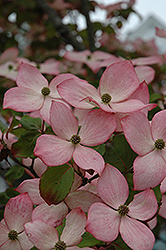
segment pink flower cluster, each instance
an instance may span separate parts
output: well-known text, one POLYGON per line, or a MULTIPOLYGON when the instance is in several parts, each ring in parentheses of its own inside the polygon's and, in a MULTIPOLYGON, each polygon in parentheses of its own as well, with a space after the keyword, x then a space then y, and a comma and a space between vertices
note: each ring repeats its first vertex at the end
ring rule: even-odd
MULTIPOLYGON (((149 96, 148 87, 145 81, 140 82, 132 62, 127 60, 123 61, 119 60, 107 67, 100 80, 98 89, 86 81, 71 74, 62 74, 54 77, 49 85, 46 78, 33 65, 21 63, 16 82, 18 87, 11 88, 5 93, 3 107, 22 112, 30 112, 30 116, 34 112, 50 125, 53 130, 52 134, 42 134, 37 140, 33 155, 40 158, 45 165, 52 167, 71 162, 85 172, 93 169, 99 176, 97 182, 93 187, 93 191, 81 189, 79 180, 62 203, 55 205, 48 206, 40 196, 39 191, 39 179, 28 180, 22 183, 16 190, 22 194, 14 198, 10 199, 5 208, 4 220, 0 224, 0 248, 5 249, 30 249, 33 245, 42 250, 61 249, 68 249, 75 250, 79 249, 78 245, 85 230, 91 234, 97 239, 108 243, 113 242, 120 234, 124 242, 133 250, 152 250, 155 239, 152 232, 145 223, 157 215, 158 206, 155 194, 152 189, 161 183, 166 176, 166 111, 159 111, 150 122, 147 117, 148 111, 154 108, 156 104, 149 103, 149 96), (138 155, 133 162, 133 175, 134 191, 142 191, 135 194, 132 201, 128 203, 129 189, 126 179, 116 167, 106 164, 101 154, 96 151, 94 147, 107 142, 114 132, 123 133, 132 149, 138 155), (59 226, 66 216, 66 224, 60 237, 55 227, 59 226), (32 212, 32 204, 38 205, 32 212), (68 214, 68 207, 72 210, 68 214), (87 219, 84 212, 88 212, 87 219)), ((165 198, 163 188, 162 192, 164 201, 165 198)), ((163 207, 161 213, 164 218, 163 207)), ((92 248, 85 247, 87 250, 92 248)))

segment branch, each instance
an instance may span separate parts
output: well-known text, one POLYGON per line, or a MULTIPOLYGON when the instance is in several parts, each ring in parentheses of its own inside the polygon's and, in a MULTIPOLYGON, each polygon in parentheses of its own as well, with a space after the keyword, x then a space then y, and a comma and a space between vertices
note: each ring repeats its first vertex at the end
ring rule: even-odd
POLYGON ((93 52, 95 50, 96 50, 94 38, 94 33, 93 26, 90 19, 89 12, 90 11, 89 4, 88 0, 81 0, 82 6, 82 12, 84 15, 86 19, 87 26, 87 30, 89 45, 89 49, 93 52))
POLYGON ((70 28, 63 24, 61 19, 58 15, 57 12, 48 5, 45 0, 36 0, 36 2, 40 9, 41 9, 47 14, 55 29, 60 33, 61 37, 63 37, 66 43, 68 44, 70 43, 76 50, 81 51, 85 49, 84 45, 79 43, 76 39, 72 34, 70 28))

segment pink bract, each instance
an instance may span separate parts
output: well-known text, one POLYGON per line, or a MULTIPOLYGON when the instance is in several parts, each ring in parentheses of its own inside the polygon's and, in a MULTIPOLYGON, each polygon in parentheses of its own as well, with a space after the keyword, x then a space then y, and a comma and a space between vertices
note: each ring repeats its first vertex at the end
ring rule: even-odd
POLYGON ((166 149, 165 145, 166 141, 166 109, 157 113, 153 118, 151 124, 148 120, 146 115, 141 112, 135 112, 123 118, 121 123, 123 128, 124 134, 127 140, 131 147, 138 155, 133 163, 134 173, 133 179, 134 183, 134 189, 137 190, 144 190, 144 189, 157 186, 166 176, 166 149))
POLYGON ((58 102, 62 102, 66 104, 70 108, 68 104, 62 100, 57 91, 57 85, 61 83, 61 81, 74 76, 70 74, 66 74, 60 75, 56 77, 51 81, 49 86, 47 79, 41 74, 37 68, 28 64, 21 63, 19 72, 17 78, 16 82, 18 87, 11 88, 5 93, 3 107, 4 109, 8 108, 16 111, 23 112, 30 112, 34 111, 39 110, 42 117, 49 124, 49 112, 52 100, 56 100, 58 102))
MULTIPOLYGON (((60 237, 60 240, 59 238, 57 230, 52 226, 43 222, 42 220, 35 220, 31 222, 25 224, 25 228, 26 232, 30 239, 38 249, 43 250, 50 250, 54 248, 56 244, 62 244, 66 246, 66 250, 75 250, 80 249, 80 248, 76 246, 82 239, 82 237, 81 237, 85 231, 86 220, 86 216, 80 208, 76 208, 71 211, 66 217, 66 224, 60 237)), ((88 248, 81 248, 81 249, 85 250, 92 249, 87 247, 88 248)))
POLYGON ((78 122, 71 111, 62 103, 57 102, 53 102, 51 107, 50 118, 50 122, 53 130, 57 136, 53 135, 44 135, 40 136, 37 140, 36 146, 34 150, 34 154, 40 158, 47 165, 52 166, 61 165, 68 162, 73 158, 76 164, 81 168, 86 170, 91 169, 95 170, 100 175, 103 170, 105 165, 104 161, 102 157, 98 152, 91 148, 86 146, 96 146, 101 144, 108 140, 114 131, 116 127, 115 115, 105 112, 100 109, 90 111, 85 117, 83 121, 81 129, 78 134, 78 122))
POLYGON ((0 249, 5 250, 13 249, 22 250, 27 250, 32 248, 33 246, 32 242, 30 242, 24 230, 24 223, 31 221, 31 216, 33 208, 32 202, 27 194, 22 194, 20 195, 10 199, 6 205, 4 213, 4 224, 0 223, 0 249), (11 240, 9 234, 11 234, 11 238, 13 233, 15 233, 14 240, 11 240))
POLYGON ((102 51, 96 51, 92 52, 88 50, 83 50, 85 51, 77 52, 73 51, 65 53, 64 58, 65 58, 74 62, 80 62, 84 63, 95 73, 97 73, 100 68, 105 67, 113 63, 121 61, 121 59, 119 59, 113 55, 102 51))
POLYGON ((65 80, 60 84, 59 84, 57 88, 60 95, 64 99, 73 106, 77 108, 86 109, 90 109, 97 106, 107 112, 112 112, 129 113, 134 111, 143 109, 146 107, 151 106, 151 104, 146 104, 146 105, 137 99, 128 99, 136 90, 139 87, 140 83, 134 68, 131 61, 124 61, 111 64, 105 71, 100 79, 99 92, 95 87, 84 81, 78 78, 65 80))
POLYGON ((97 189, 98 187, 98 192, 101 198, 105 203, 96 203, 91 206, 88 213, 88 217, 86 229, 96 238, 103 241, 110 242, 114 241, 118 236, 119 232, 124 241, 131 249, 136 250, 152 250, 155 240, 155 238, 151 230, 139 221, 144 221, 151 218, 156 212, 158 207, 156 198, 153 190, 149 189, 135 195, 133 201, 129 204, 125 203, 127 199, 129 194, 129 190, 127 182, 124 177, 117 168, 107 164, 105 169, 102 174, 98 182, 97 189))

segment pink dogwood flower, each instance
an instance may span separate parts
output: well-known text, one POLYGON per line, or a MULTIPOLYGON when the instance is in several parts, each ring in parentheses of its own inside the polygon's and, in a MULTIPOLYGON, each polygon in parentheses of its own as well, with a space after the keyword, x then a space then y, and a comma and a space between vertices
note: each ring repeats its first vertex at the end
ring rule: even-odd
POLYGON ((41 74, 37 68, 28 64, 21 63, 19 72, 17 78, 16 82, 18 87, 11 88, 5 93, 3 107, 4 109, 8 108, 16 111, 23 112, 30 112, 34 111, 39 110, 42 117, 49 124, 49 112, 52 100, 55 100, 59 102, 64 102, 69 108, 69 105, 62 100, 57 91, 57 85, 63 80, 74 76, 70 74, 60 75, 56 77, 51 81, 49 86, 47 79, 41 74))
MULTIPOLYGON (((66 225, 59 239, 58 233, 56 229, 52 226, 43 222, 42 220, 34 220, 33 222, 29 222, 25 224, 25 230, 29 238, 39 250, 50 250, 54 249, 56 250, 60 249, 73 250, 79 250, 80 248, 76 246, 82 239, 81 235, 82 236, 85 231, 86 220, 86 216, 80 208, 74 208, 66 217, 66 225)), ((90 250, 91 248, 86 247, 80 249, 84 250, 90 250)))
POLYGON ((83 81, 78 78, 65 80, 59 84, 57 88, 59 93, 61 97, 73 106, 77 108, 86 109, 90 109, 96 106, 100 107, 102 109, 107 112, 112 112, 116 113, 117 112, 126 113, 131 112, 145 108, 150 106, 153 104, 146 104, 146 105, 139 100, 135 99, 128 99, 137 89, 139 87, 140 83, 134 68, 131 61, 124 61, 111 64, 105 71, 102 76, 100 80, 99 87, 99 91, 93 86, 87 82, 83 81))
POLYGON ((114 114, 112 114, 105 112, 100 109, 90 111, 86 116, 83 121, 81 129, 78 134, 78 122, 71 111, 63 103, 57 102, 53 102, 51 107, 50 116, 50 123, 53 130, 57 136, 53 135, 41 135, 38 139, 34 151, 34 155, 39 157, 46 165, 50 166, 54 166, 61 165, 68 162, 73 158, 76 164, 81 168, 86 170, 91 169, 95 170, 100 175, 103 170, 105 165, 104 161, 102 157, 98 152, 93 149, 85 146, 95 146, 103 143, 109 139, 111 135, 114 131, 116 127, 116 120, 114 114))
POLYGON ((4 213, 4 220, 1 221, 0 226, 0 249, 5 250, 28 250, 32 248, 33 246, 32 242, 30 242, 24 230, 24 223, 31 221, 31 216, 33 208, 33 206, 28 194, 22 194, 20 195, 10 199, 6 205, 4 213))
POLYGON ((166 174, 166 149, 165 145, 166 141, 166 109, 157 113, 153 118, 151 124, 148 120, 146 115, 141 112, 135 112, 123 118, 121 123, 123 128, 124 134, 127 140, 131 147, 138 155, 135 160, 133 164, 134 172, 133 178, 134 184, 134 190, 143 190, 150 187, 154 187, 158 185, 165 178, 166 174))
POLYGON ((98 72, 100 68, 105 67, 113 63, 121 61, 122 60, 118 58, 111 54, 101 51, 96 51, 92 52, 88 50, 85 50, 80 52, 72 51, 68 51, 64 54, 64 58, 71 61, 76 62, 80 62, 84 63, 95 73, 97 73, 98 72))
POLYGON ((156 198, 154 193, 152 189, 148 189, 142 192, 135 195, 133 201, 129 204, 125 204, 129 194, 129 190, 127 182, 123 175, 122 175, 118 169, 108 164, 102 174, 98 182, 97 188, 99 194, 101 198, 105 203, 96 203, 91 206, 88 213, 88 217, 86 229, 89 232, 96 238, 103 241, 108 242, 112 242, 117 238, 119 233, 124 241, 131 249, 136 250, 152 250, 155 241, 155 237, 149 228, 144 224, 139 221, 144 221, 151 218, 156 212, 158 207, 156 198))
POLYGON ((162 196, 161 205, 160 210, 159 208, 159 212, 158 214, 165 219, 166 219, 166 193, 165 195, 166 191, 166 176, 163 181, 161 183, 160 188, 162 196))

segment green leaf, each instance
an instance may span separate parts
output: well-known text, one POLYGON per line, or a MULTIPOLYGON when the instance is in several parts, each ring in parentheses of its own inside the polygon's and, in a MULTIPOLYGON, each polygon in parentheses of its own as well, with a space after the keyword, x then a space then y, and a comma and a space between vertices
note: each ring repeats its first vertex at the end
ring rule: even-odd
POLYGON ((69 166, 70 165, 65 164, 61 166, 52 167, 47 170, 42 176, 40 180, 40 193, 42 197, 49 205, 52 204, 58 204, 63 201, 69 192, 74 180, 74 169, 69 166))
POLYGON ((33 130, 31 131, 27 131, 22 134, 21 135, 17 142, 15 142, 12 146, 12 150, 11 150, 13 154, 18 156, 19 157, 26 157, 35 158, 35 156, 33 154, 34 146, 35 148, 37 138, 41 135, 38 130, 33 130))
POLYGON ((94 247, 96 245, 101 245, 105 242, 98 240, 91 235, 90 233, 86 232, 85 232, 82 237, 83 238, 82 240, 78 245, 78 247, 82 248, 85 247, 94 247))
POLYGON ((58 230, 59 239, 61 235, 66 224, 66 218, 64 218, 63 221, 62 225, 61 225, 57 227, 56 228, 57 232, 58 230))
POLYGON ((42 125, 42 122, 40 118, 33 118, 27 115, 26 115, 22 117, 20 121, 20 123, 25 129, 30 130, 40 130, 42 125))
POLYGON ((128 170, 132 167, 134 159, 136 158, 137 154, 132 150, 130 146, 126 140, 124 135, 123 134, 119 134, 112 137, 111 143, 107 144, 106 148, 106 152, 103 156, 106 162, 116 167, 123 173, 127 173, 128 170))
POLYGON ((120 236, 113 242, 112 241, 112 246, 114 246, 116 250, 132 250, 122 239, 120 236))
POLYGON ((92 148, 96 150, 96 151, 102 155, 104 155, 106 151, 106 149, 105 144, 103 144, 93 147, 92 148))
POLYGON ((11 186, 13 185, 13 181, 19 179, 23 176, 24 172, 24 168, 22 166, 18 165, 15 165, 13 166, 9 169, 5 175, 5 178, 8 184, 11 186))
POLYGON ((3 134, 5 131, 6 129, 6 132, 8 128, 0 119, 0 129, 3 134))
POLYGON ((150 101, 151 103, 157 101, 157 100, 161 100, 162 99, 160 94, 154 93, 150 95, 150 101))
POLYGON ((20 126, 20 120, 19 120, 14 117, 13 118, 11 124, 8 130, 7 129, 7 133, 11 133, 17 136, 17 137, 21 136, 19 135, 25 131, 26 130, 22 127, 18 127, 19 124, 20 126), (19 134, 18 132, 19 129, 19 134))
POLYGON ((20 194, 19 193, 19 192, 16 191, 12 188, 8 188, 5 192, 0 193, 0 204, 6 204, 10 198, 14 197, 20 194))
POLYGON ((159 185, 154 188, 153 189, 154 192, 158 203, 161 203, 162 196, 160 188, 160 185, 159 185))

